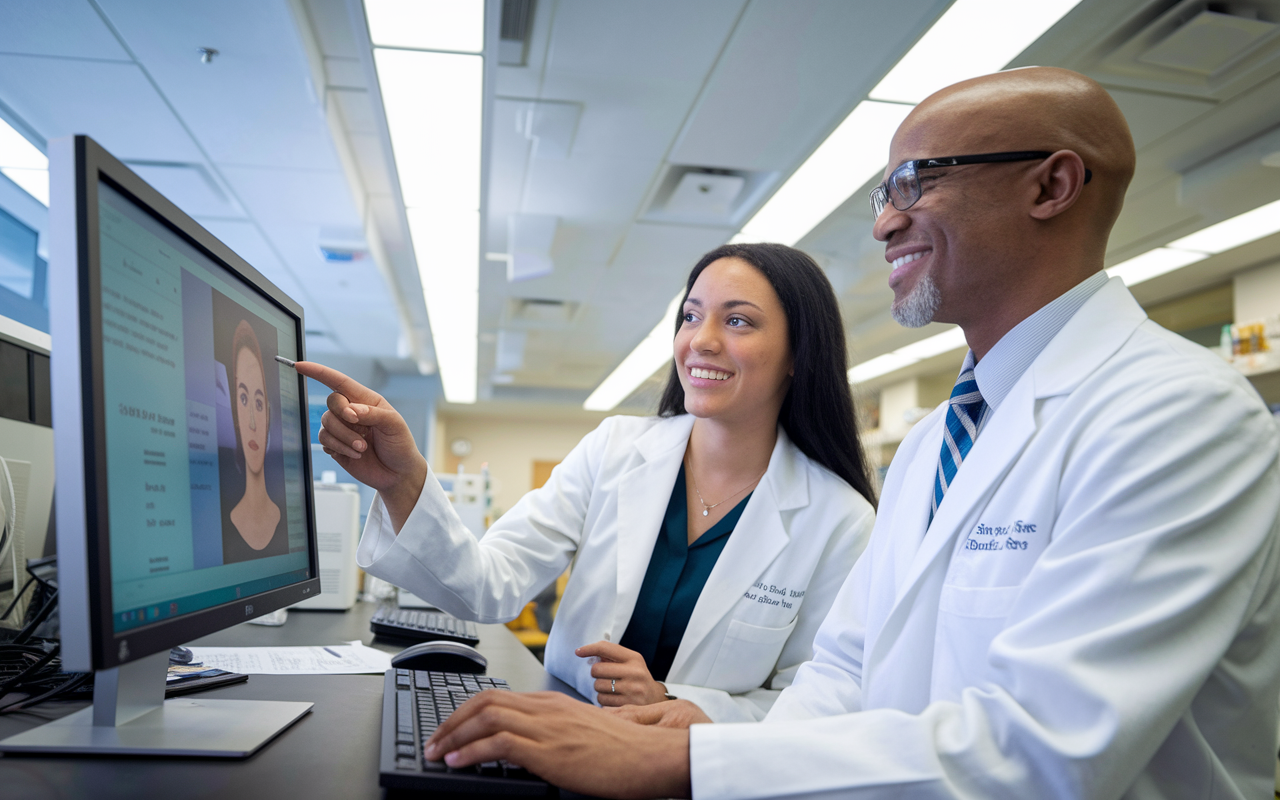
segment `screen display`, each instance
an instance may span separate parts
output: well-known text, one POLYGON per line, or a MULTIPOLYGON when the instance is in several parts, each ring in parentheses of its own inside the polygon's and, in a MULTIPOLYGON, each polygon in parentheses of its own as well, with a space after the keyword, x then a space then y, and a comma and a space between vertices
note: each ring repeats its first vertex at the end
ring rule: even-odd
POLYGON ((276 355, 298 360, 298 322, 243 280, 200 251, 107 183, 98 183, 101 275, 102 363, 113 625, 117 633, 250 596, 310 578, 304 474, 306 415, 295 371, 273 360, 276 355))

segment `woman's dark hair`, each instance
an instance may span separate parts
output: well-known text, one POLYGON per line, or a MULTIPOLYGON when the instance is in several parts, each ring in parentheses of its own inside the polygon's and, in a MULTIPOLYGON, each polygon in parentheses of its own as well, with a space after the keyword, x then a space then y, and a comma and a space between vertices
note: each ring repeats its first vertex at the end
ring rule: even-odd
MULTIPOLYGON (((875 505, 876 496, 859 441, 852 397, 847 378, 847 350, 842 320, 834 290, 819 266, 804 252, 779 244, 726 244, 704 255, 690 273, 686 286, 685 299, 705 267, 722 258, 737 258, 753 266, 770 282, 786 314, 789 341, 794 363, 794 376, 778 418, 789 437, 806 456, 830 470, 875 505)), ((674 361, 659 406, 659 416, 670 417, 686 413, 684 392, 674 361)), ((676 333, 683 323, 683 311, 676 319, 676 333)))

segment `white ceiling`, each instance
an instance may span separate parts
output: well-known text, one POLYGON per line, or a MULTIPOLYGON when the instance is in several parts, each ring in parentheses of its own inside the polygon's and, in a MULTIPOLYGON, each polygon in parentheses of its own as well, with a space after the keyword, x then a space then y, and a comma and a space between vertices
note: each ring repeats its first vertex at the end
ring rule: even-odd
POLYGON ((87 133, 125 161, 299 302, 306 309, 309 351, 394 358, 400 333, 386 284, 370 259, 341 268, 324 262, 319 250, 322 229, 360 230, 361 224, 309 74, 301 41, 288 3, 227 0, 211 3, 188 0, 0 0, 0 102, 27 128, 46 140, 78 133, 87 133), (211 64, 202 64, 196 48, 207 46, 221 51, 211 64))
MULTIPOLYGON (((480 313, 480 404, 579 407, 586 396, 652 328, 698 256, 729 238, 950 4, 945 0, 648 0, 644 3, 538 0, 524 67, 495 67, 483 252, 506 253, 510 214, 557 216, 551 275, 509 284, 503 261, 482 261, 480 313), (727 169, 748 178, 749 198, 718 219, 678 219, 654 211, 683 169, 727 169), (539 154, 517 125, 535 102, 571 103, 578 115, 567 156, 539 154), (504 374, 494 372, 499 338, 504 351, 504 374), (521 303, 530 299, 565 303, 559 309, 521 303)), ((126 161, 306 307, 313 354, 387 373, 415 372, 434 361, 424 304, 397 194, 357 0, 43 0, 0 0, 0 110, 46 139, 85 131, 126 161), (342 267, 328 264, 318 255, 321 238, 362 236, 373 256, 342 267), (221 51, 211 64, 199 63, 197 46, 221 51)), ((1139 169, 1107 257, 1112 264, 1280 194, 1280 172, 1260 175, 1231 203, 1205 208, 1180 204, 1181 174, 1217 154, 1280 124, 1280 51, 1269 44, 1222 80, 1195 83, 1121 63, 1125 44, 1149 35, 1166 10, 1195 0, 1086 0, 1015 62, 1062 65, 1089 73, 1110 88, 1129 119, 1139 150, 1139 169)), ((851 198, 799 243, 823 264, 840 298, 856 362, 935 333, 900 329, 890 318, 883 247, 871 239, 865 187, 850 186, 851 198)), ((1138 299, 1154 303, 1221 280, 1232 271, 1280 256, 1278 236, 1139 285, 1138 299)), ((1280 21, 1280 0, 1255 0, 1264 15, 1280 21)))

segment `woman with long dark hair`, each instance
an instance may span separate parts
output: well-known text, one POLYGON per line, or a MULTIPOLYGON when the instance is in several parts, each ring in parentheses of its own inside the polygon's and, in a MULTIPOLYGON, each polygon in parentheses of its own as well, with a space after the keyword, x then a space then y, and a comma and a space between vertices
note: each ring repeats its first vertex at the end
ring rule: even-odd
POLYGON ((298 371, 333 388, 319 441, 351 474, 380 490, 358 550, 359 565, 461 617, 483 621, 509 620, 571 564, 573 568, 544 653, 547 669, 602 705, 646 704, 677 696, 690 700, 716 721, 760 719, 811 652, 814 635, 864 545, 873 523, 873 491, 857 436, 840 314, 831 285, 811 258, 787 246, 729 244, 703 256, 690 274, 674 338, 672 369, 657 417, 610 417, 576 447, 541 488, 529 493, 477 540, 459 521, 415 446, 403 419, 379 395, 318 364, 298 363, 298 371))

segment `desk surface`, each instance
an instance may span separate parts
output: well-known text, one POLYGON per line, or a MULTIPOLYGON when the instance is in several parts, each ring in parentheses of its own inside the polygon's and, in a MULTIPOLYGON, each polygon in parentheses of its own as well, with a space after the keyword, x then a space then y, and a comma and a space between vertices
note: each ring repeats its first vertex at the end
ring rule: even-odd
MULTIPOLYGON (((383 679, 382 675, 300 676, 253 675, 248 682, 198 694, 192 697, 311 701, 314 708, 250 759, 35 757, 0 756, 0 794, 5 798, 168 798, 186 800, 201 798, 306 798, 382 798, 384 792, 378 785, 379 727, 383 679)), ((380 639, 375 643, 368 624, 375 607, 361 602, 349 612, 291 610, 286 625, 276 628, 244 624, 192 642, 197 645, 240 646, 321 645, 358 640, 392 653, 403 648, 380 639)), ((556 690, 578 697, 572 688, 546 673, 539 661, 502 625, 480 625, 480 650, 489 659, 488 675, 507 679, 516 691, 556 690)), ((0 739, 85 707, 84 701, 43 704, 32 713, 0 716, 0 739)))

